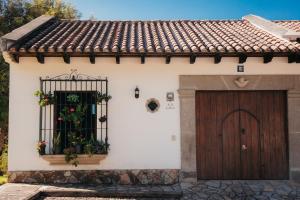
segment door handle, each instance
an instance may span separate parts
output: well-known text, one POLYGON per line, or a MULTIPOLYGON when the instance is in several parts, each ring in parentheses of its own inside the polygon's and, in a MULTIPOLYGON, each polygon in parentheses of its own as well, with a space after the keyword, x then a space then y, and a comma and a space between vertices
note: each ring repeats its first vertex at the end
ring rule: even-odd
POLYGON ((242 148, 243 151, 247 150, 247 145, 243 144, 241 148, 242 148))

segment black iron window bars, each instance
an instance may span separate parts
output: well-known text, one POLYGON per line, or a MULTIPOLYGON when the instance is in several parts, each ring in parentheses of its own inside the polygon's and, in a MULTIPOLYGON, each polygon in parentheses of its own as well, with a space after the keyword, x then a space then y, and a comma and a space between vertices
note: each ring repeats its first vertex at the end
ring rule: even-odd
POLYGON ((78 105, 82 106, 83 115, 80 123, 79 130, 76 134, 87 141, 91 139, 92 137, 105 145, 106 149, 105 153, 107 153, 108 143, 108 93, 108 82, 107 78, 96 78, 81 74, 77 74, 76 70, 72 70, 71 74, 64 74, 52 78, 48 77, 44 78, 40 78, 40 92, 44 95, 42 100, 40 96, 40 110, 39 133, 39 141, 42 141, 46 143, 46 154, 62 154, 64 149, 69 147, 70 143, 68 135, 73 132, 75 128, 73 123, 62 119, 63 112, 71 112, 78 109, 78 105), (78 103, 69 101, 71 97, 76 97, 78 103), (60 146, 59 151, 55 145, 59 142, 60 146), (59 138, 56 137, 60 134, 59 138))

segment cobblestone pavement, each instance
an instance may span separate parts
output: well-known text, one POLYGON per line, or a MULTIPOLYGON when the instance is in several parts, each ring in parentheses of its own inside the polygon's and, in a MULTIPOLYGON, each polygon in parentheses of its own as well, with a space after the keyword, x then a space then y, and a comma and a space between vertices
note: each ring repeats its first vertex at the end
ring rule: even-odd
POLYGON ((92 198, 94 197, 87 198, 77 197, 79 198, 69 197, 47 197, 43 198, 43 197, 38 200, 133 200, 131 199, 126 199, 110 198, 92 198))
MULTIPOLYGON (((239 181, 236 180, 232 181, 199 181, 196 183, 182 183, 181 186, 183 193, 182 200, 231 200, 229 199, 236 200, 300 200, 300 184, 292 181, 239 181)), ((28 185, 16 185, 19 187, 14 189, 15 185, 7 185, 11 187, 6 187, 5 193, 0 191, 0 199, 20 199, 16 197, 21 196, 21 193, 26 194, 31 194, 37 190, 37 186, 33 185, 31 189, 28 185), (4 194, 9 195, 5 198, 1 198, 4 194), (13 198, 6 198, 11 197, 13 198)), ((117 200, 121 198, 101 198, 81 196, 82 197, 47 197, 38 198, 40 200, 117 200)), ((45 186, 39 188, 39 191, 54 191, 54 194, 60 193, 64 195, 66 191, 70 191, 68 187, 61 187, 45 186)), ((113 191, 123 193, 130 190, 135 190, 139 187, 132 186, 124 190, 125 187, 118 187, 113 191)), ((137 200, 146 199, 144 200, 165 199, 163 198, 131 198, 137 200)), ((81 187, 81 190, 88 190, 91 188, 85 187, 81 187)), ((98 186, 96 188, 100 187, 106 191, 109 189, 98 186)), ((139 192, 146 192, 142 190, 139 192)), ((96 190, 100 192, 100 189, 96 190)), ((80 194, 84 196, 84 193, 80 194)))
MULTIPOLYGON (((137 198, 127 199, 121 198, 123 199, 115 198, 94 198, 92 197, 88 198, 76 197, 78 198, 74 197, 44 197, 46 198, 41 198, 38 200, 165 200, 167 199, 162 198, 158 199, 160 198, 137 198)), ((167 200, 171 200, 173 200, 168 198, 167 200)))
POLYGON ((200 181, 196 184, 182 183, 181 186, 183 191, 183 195, 182 199, 185 200, 231 200, 229 199, 238 200, 294 200, 300 200, 300 184, 290 181, 236 181, 200 181))

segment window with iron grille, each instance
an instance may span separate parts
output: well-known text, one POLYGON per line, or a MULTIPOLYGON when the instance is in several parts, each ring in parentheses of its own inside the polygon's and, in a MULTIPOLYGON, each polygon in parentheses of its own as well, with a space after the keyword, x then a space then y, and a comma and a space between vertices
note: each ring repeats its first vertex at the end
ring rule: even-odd
POLYGON ((84 154, 85 145, 89 143, 92 140, 102 144, 102 149, 94 153, 106 154, 108 146, 108 130, 107 126, 108 122, 108 101, 110 97, 108 94, 108 82, 107 78, 95 78, 81 74, 77 74, 75 70, 70 74, 65 74, 51 78, 48 77, 40 79, 40 91, 38 91, 40 110, 40 123, 39 140, 46 143, 45 154, 63 154, 64 150, 73 146, 79 146, 80 150, 76 153, 84 154))

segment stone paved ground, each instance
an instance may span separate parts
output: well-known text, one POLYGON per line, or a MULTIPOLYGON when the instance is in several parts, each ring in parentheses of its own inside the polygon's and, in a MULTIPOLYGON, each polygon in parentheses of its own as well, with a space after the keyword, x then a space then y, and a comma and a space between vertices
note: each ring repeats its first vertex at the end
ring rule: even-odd
MULTIPOLYGON (((183 195, 182 200, 231 200, 229 199, 238 200, 295 200, 300 200, 300 184, 290 181, 197 181, 199 182, 194 184, 188 183, 182 183, 181 187, 183 191, 183 195)), ((30 194, 37 190, 37 186, 32 185, 31 190, 30 187, 25 185, 21 185, 17 188, 13 189, 12 185, 7 185, 11 187, 8 187, 5 191, 5 193, 1 192, 1 187, 0 190, 0 199, 13 199, 14 200, 21 196, 21 193, 26 194, 30 194), (6 198, 2 196, 6 194, 6 198)), ((119 198, 115 198, 71 197, 45 197, 38 200, 110 200, 116 200, 119 198)), ((71 188, 60 189, 56 187, 50 186, 42 187, 39 190, 51 189, 52 191, 59 190, 63 193, 65 190, 69 190, 71 188)), ((115 191, 119 191, 121 189, 117 188, 115 191)), ((142 198, 132 198, 140 200, 142 198)), ((152 198, 146 200, 155 200, 153 198, 152 198)), ((84 189, 90 189, 87 187, 84 189)), ((130 187, 134 188, 135 186, 130 187)))
POLYGON ((291 200, 295 199, 300 200, 300 184, 290 181, 198 181, 197 184, 182 183, 181 186, 183 190, 183 200, 200 200, 204 199, 211 200, 228 200, 232 199, 237 200, 291 200))

